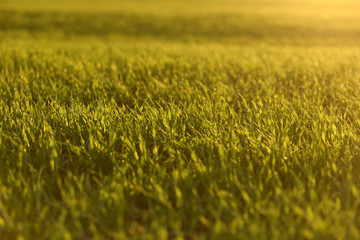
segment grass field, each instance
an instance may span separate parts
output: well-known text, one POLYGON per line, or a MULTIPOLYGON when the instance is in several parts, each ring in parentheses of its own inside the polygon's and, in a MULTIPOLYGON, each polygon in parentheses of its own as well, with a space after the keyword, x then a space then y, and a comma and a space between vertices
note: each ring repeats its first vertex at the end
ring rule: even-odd
POLYGON ((0 4, 0 239, 276 239, 360 239, 360 1, 276 0, 139 1, 44 1, 2 0, 0 4))

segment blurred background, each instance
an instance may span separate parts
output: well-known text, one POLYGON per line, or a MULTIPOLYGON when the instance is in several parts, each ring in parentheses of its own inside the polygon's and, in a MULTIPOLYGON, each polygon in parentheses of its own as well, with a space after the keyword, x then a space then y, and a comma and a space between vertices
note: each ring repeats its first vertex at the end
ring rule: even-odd
POLYGON ((99 1, 88 0, 84 1, 75 1, 63 0, 54 2, 43 0, 30 1, 18 0, 1 0, 0 5, 0 38, 24 36, 49 39, 55 38, 93 37, 105 39, 113 38, 152 39, 192 42, 217 42, 250 44, 256 42, 268 42, 274 44, 358 44, 360 37, 360 2, 348 0, 225 0, 192 1, 188 0, 175 1, 155 0, 137 0, 133 1, 125 0, 117 1, 113 0, 99 1))

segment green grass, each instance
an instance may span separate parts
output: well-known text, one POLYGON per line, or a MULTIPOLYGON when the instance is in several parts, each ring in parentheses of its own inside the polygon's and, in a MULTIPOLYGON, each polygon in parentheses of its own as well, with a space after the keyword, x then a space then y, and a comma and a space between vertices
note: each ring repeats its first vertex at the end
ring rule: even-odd
POLYGON ((72 6, 67 0, 53 5, 46 1, 22 2, 18 0, 0 2, 0 239, 360 239, 360 45, 359 4, 355 1, 271 1, 194 1, 128 1, 85 4, 77 0, 72 6))

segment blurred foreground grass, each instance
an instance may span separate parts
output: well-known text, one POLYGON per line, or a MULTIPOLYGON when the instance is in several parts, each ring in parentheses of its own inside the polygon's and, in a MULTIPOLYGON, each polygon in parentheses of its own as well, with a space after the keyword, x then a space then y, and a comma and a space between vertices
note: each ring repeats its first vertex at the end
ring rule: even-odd
POLYGON ((293 239, 358 239, 360 234, 359 206, 360 174, 360 93, 359 5, 354 1, 238 1, 176 2, 162 1, 90 2, 4 1, 0 5, 0 239, 293 239))

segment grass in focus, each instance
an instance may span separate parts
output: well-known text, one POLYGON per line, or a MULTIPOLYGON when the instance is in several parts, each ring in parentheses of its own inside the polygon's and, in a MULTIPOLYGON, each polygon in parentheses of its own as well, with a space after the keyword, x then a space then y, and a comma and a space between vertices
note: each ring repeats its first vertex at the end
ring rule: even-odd
POLYGON ((359 4, 355 1, 215 1, 201 2, 137 1, 75 2, 63 1, 54 5, 46 1, 22 2, 17 0, 0 2, 0 239, 356 239, 360 238, 360 67, 360 24, 359 4))

